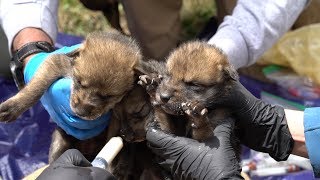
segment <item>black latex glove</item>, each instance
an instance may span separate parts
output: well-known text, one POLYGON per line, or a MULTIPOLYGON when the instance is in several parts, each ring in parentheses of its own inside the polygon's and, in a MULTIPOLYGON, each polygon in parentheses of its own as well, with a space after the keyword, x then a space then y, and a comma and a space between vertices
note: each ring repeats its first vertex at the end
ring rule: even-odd
POLYGON ((273 105, 266 103, 252 95, 241 83, 237 81, 236 83, 236 87, 232 89, 231 96, 224 98, 222 102, 219 102, 220 105, 226 105, 232 108, 237 120, 236 125, 239 129, 237 135, 240 139, 241 143, 257 151, 269 153, 270 156, 279 161, 282 160, 286 160, 290 154, 292 150, 294 142, 290 133, 287 123, 283 107, 273 105))
POLYGON ((192 139, 181 137, 166 133, 160 129, 153 122, 147 129, 146 139, 149 143, 149 146, 152 150, 159 158, 159 164, 164 168, 171 173, 174 179, 202 179, 200 180, 209 179, 243 179, 240 175, 241 170, 235 151, 232 146, 230 140, 232 133, 234 124, 234 120, 230 118, 226 120, 215 128, 214 132, 215 136, 203 143, 197 141, 192 139))
POLYGON ((65 152, 55 161, 44 170, 37 179, 42 180, 98 180, 114 180, 116 179, 112 174, 105 170, 101 168, 96 167, 92 167, 91 163, 77 150, 75 149, 70 149, 65 152))

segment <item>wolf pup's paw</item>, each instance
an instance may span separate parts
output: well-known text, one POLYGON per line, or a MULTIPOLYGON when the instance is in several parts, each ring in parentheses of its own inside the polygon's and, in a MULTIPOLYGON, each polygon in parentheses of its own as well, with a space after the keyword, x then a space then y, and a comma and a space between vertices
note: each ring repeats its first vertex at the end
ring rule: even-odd
POLYGON ((0 104, 0 122, 10 122, 16 120, 20 114, 19 111, 19 106, 17 102, 13 100, 8 100, 0 104))
POLYGON ((182 103, 182 107, 185 113, 188 115, 189 119, 189 124, 191 127, 191 132, 192 138, 198 140, 198 141, 202 141, 207 139, 213 135, 213 129, 210 123, 207 114, 208 116, 208 110, 201 103, 197 102, 190 102, 186 103, 182 103))
POLYGON ((138 84, 139 84, 144 87, 145 87, 148 93, 151 92, 155 92, 162 79, 162 76, 160 75, 155 75, 151 76, 147 75, 143 75, 139 76, 139 79, 138 84))
POLYGON ((191 123, 191 127, 193 128, 197 128, 201 127, 201 123, 202 125, 204 121, 206 121, 207 114, 208 112, 207 108, 200 103, 198 102, 188 102, 186 103, 182 103, 181 105, 183 110, 190 118, 192 122, 191 123))
POLYGON ((138 84, 147 89, 147 88, 151 83, 151 77, 147 75, 140 75, 139 78, 138 84))
POLYGON ((151 76, 147 75, 142 75, 138 77, 140 78, 139 79, 138 84, 145 88, 150 97, 150 100, 153 106, 155 106, 159 105, 159 103, 156 97, 156 90, 160 83, 161 83, 162 77, 161 75, 155 75, 151 76))

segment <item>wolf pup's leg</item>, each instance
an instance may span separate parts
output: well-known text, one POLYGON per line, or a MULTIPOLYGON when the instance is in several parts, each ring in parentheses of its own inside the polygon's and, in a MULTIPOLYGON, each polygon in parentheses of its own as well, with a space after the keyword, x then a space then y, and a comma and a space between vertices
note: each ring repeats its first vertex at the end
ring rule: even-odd
POLYGON ((51 84, 59 78, 66 75, 70 72, 71 64, 66 55, 59 54, 55 54, 48 57, 48 59, 43 62, 39 69, 36 73, 31 81, 20 91, 14 96, 4 102, 0 104, 0 121, 5 122, 10 122, 15 120, 24 112, 40 100, 41 97, 51 84))
POLYGON ((53 162, 55 160, 60 157, 60 155, 64 153, 64 152, 72 147, 72 140, 65 132, 65 131, 58 127, 54 130, 54 131, 52 135, 52 141, 50 145, 49 154, 49 163, 53 162))

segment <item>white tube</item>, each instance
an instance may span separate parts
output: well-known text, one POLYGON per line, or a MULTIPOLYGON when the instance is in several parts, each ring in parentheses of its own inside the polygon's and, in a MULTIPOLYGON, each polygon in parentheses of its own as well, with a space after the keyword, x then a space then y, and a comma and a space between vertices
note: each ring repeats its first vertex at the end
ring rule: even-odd
POLYGON ((123 141, 121 137, 112 137, 108 142, 102 149, 95 158, 92 162, 92 165, 95 167, 99 167, 105 169, 107 169, 108 164, 110 164, 118 153, 119 153, 123 146, 123 141))

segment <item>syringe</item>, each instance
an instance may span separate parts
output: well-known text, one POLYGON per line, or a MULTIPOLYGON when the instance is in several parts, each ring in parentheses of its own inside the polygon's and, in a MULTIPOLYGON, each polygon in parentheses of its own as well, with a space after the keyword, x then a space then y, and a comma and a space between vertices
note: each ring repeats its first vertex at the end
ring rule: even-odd
POLYGON ((123 141, 121 137, 112 137, 108 142, 102 149, 91 163, 94 167, 99 167, 105 169, 107 169, 108 165, 112 162, 116 155, 119 153, 123 146, 123 141))

